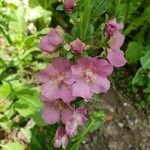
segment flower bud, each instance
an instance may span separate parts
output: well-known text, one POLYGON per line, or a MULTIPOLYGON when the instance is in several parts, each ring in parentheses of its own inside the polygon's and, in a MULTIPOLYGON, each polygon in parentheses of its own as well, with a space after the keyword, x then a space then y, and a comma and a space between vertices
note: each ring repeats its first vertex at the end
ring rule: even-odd
POLYGON ((73 52, 76 53, 80 53, 84 50, 85 46, 85 42, 84 44, 78 37, 77 39, 71 42, 70 45, 72 49, 73 52))
POLYGON ((68 137, 67 137, 65 129, 61 127, 59 127, 56 132, 55 139, 55 141, 54 146, 58 148, 62 146, 62 148, 64 148, 65 149, 68 143, 68 137))
POLYGON ((66 12, 71 13, 74 9, 76 5, 76 0, 64 0, 64 8, 66 12))
POLYGON ((40 48, 42 51, 49 52, 47 53, 55 51, 55 49, 56 49, 63 43, 63 39, 61 35, 59 34, 57 30, 53 28, 54 29, 51 29, 49 33, 41 39, 40 46, 40 48))
POLYGON ((110 20, 106 23, 106 27, 105 30, 107 35, 112 36, 113 36, 115 32, 121 30, 123 28, 123 24, 121 23, 122 24, 117 23, 117 22, 115 17, 114 19, 110 20))

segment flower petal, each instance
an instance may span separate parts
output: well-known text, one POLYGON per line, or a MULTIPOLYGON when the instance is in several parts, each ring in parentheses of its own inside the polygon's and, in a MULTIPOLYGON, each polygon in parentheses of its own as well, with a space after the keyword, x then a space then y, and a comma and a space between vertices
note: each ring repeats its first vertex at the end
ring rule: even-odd
POLYGON ((116 67, 120 67, 125 65, 127 61, 126 60, 124 57, 124 53, 120 50, 119 49, 117 50, 112 50, 114 49, 110 50, 109 48, 107 58, 112 65, 116 67))
POLYGON ((100 59, 95 62, 95 66, 97 66, 97 70, 98 74, 103 76, 107 76, 111 75, 113 71, 113 67, 112 64, 110 64, 107 60, 103 59, 100 59))
POLYGON ((76 76, 80 76, 82 72, 82 67, 81 67, 77 65, 73 65, 71 68, 72 74, 76 76))
POLYGON ((89 57, 81 57, 77 60, 77 64, 82 67, 88 67, 86 66, 91 67, 89 66, 93 65, 93 58, 89 57))
POLYGON ((59 46, 58 45, 63 43, 63 39, 60 35, 56 29, 52 28, 48 34, 48 39, 49 43, 50 43, 55 46, 59 46))
POLYGON ((69 103, 74 100, 75 100, 75 98, 72 94, 72 90, 71 86, 67 85, 64 84, 59 90, 60 92, 60 98, 64 100, 63 101, 66 103, 69 103))
POLYGON ((73 115, 74 111, 74 109, 68 105, 65 107, 67 107, 63 112, 61 115, 61 121, 65 124, 70 120, 73 115))
POLYGON ((72 88, 73 90, 73 96, 81 97, 84 98, 85 102, 86 101, 92 96, 92 92, 90 90, 89 85, 85 82, 83 82, 85 81, 80 79, 78 80, 77 81, 77 82, 73 84, 72 88))
POLYGON ((96 78, 96 82, 91 85, 91 90, 92 92, 97 94, 101 93, 106 92, 108 91, 110 87, 110 83, 108 79, 106 77, 100 76, 97 75, 96 78))
POLYGON ((40 84, 41 83, 51 80, 50 79, 53 75, 57 74, 57 71, 50 63, 46 68, 39 72, 37 76, 39 80, 40 84))
POLYGON ((57 85, 52 81, 48 81, 48 82, 43 83, 41 87, 41 95, 46 97, 50 100, 56 99, 59 98, 59 90, 57 85))
POLYGON ((55 135, 55 140, 54 138, 55 142, 54 143, 54 147, 59 148, 62 146, 63 149, 65 149, 68 143, 68 135, 67 137, 66 132, 64 128, 60 127, 58 127, 55 135))
POLYGON ((60 57, 56 59, 53 61, 53 66, 59 70, 60 72, 69 71, 71 67, 72 64, 71 61, 68 60, 60 57))
POLYGON ((50 43, 49 44, 48 37, 49 36, 45 36, 41 39, 40 44, 40 48, 41 50, 49 53, 49 52, 53 52, 56 48, 56 46, 55 46, 50 43))
POLYGON ((71 42, 70 45, 72 49, 73 52, 76 53, 80 53, 84 50, 85 46, 85 42, 84 44, 78 37, 77 39, 71 42))
POLYGON ((66 12, 71 13, 74 9, 76 5, 76 0, 64 0, 64 8, 66 12))
POLYGON ((60 116, 59 112, 55 110, 52 106, 48 105, 49 106, 45 106, 42 112, 42 117, 47 123, 51 125, 54 124, 60 120, 60 116))
POLYGON ((123 45, 125 38, 125 36, 118 31, 116 32, 115 32, 113 36, 112 36, 108 42, 109 45, 111 49, 118 49, 123 45))

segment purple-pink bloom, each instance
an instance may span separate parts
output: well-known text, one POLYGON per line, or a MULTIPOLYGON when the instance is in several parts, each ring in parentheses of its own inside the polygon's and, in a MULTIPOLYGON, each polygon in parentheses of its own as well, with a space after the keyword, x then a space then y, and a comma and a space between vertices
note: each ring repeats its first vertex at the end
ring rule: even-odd
POLYGON ((68 135, 67 137, 66 132, 64 128, 60 127, 59 127, 56 132, 54 142, 54 147, 59 148, 62 146, 63 149, 65 149, 68 143, 68 135))
POLYGON ((125 65, 127 61, 126 60, 124 57, 124 55, 123 51, 122 51, 119 49, 108 49, 108 53, 107 58, 112 65, 116 67, 120 67, 125 65))
POLYGON ((110 47, 111 48, 116 49, 120 48, 123 44, 125 39, 125 36, 118 31, 116 32, 115 33, 111 38, 110 36, 110 41, 109 39, 108 43, 110 47))
POLYGON ((65 128, 66 130, 66 134, 70 137, 72 137, 76 135, 77 133, 77 129, 79 125, 83 125, 85 124, 87 120, 86 115, 87 117, 87 110, 84 108, 77 108, 74 112, 72 116, 66 124, 65 128))
POLYGON ((67 80, 68 84, 72 84, 72 92, 73 96, 85 98, 84 99, 86 102, 94 93, 98 94, 100 93, 107 92, 108 91, 110 87, 110 83, 107 78, 107 76, 111 74, 113 70, 113 68, 111 64, 106 60, 102 59, 87 57, 82 57, 77 60, 77 64, 72 66, 71 68, 72 72, 72 75, 71 80, 67 80))
POLYGON ((86 44, 82 42, 78 37, 77 39, 71 42, 70 44, 71 48, 74 53, 81 53, 84 49, 86 44))
POLYGON ((112 36, 113 36, 115 32, 120 30, 123 29, 124 25, 121 23, 117 23, 116 18, 115 18, 111 20, 109 20, 106 24, 106 26, 105 31, 107 35, 112 36))
POLYGON ((110 49, 108 49, 108 51, 107 58, 112 65, 116 67, 120 67, 125 65, 127 61, 126 60, 124 57, 124 55, 123 51, 120 50, 120 48, 123 44, 125 39, 124 35, 122 34, 118 31, 111 37, 110 36, 110 41, 109 39, 108 43, 110 47, 110 49))
POLYGON ((71 13, 74 9, 76 6, 76 0, 64 0, 64 8, 66 12, 71 13))
POLYGON ((63 99, 64 102, 68 103, 74 100, 75 98, 72 94, 72 86, 67 84, 66 80, 72 76, 71 69, 72 64, 69 60, 62 58, 57 58, 50 64, 38 74, 39 82, 42 83, 41 88, 41 95, 46 97, 50 100, 57 99, 63 99))
POLYGON ((42 99, 44 103, 44 108, 42 112, 42 117, 47 123, 51 125, 56 123, 57 122, 61 120, 64 124, 66 123, 73 114, 74 112, 74 108, 72 108, 69 104, 65 103, 64 102, 63 100, 59 99, 51 100, 51 101, 47 98, 46 97, 42 97, 42 99))
POLYGON ((43 51, 47 52, 47 53, 55 51, 58 47, 59 46, 63 43, 63 39, 61 35, 58 33, 57 29, 52 28, 48 34, 41 39, 40 44, 40 49, 43 51))

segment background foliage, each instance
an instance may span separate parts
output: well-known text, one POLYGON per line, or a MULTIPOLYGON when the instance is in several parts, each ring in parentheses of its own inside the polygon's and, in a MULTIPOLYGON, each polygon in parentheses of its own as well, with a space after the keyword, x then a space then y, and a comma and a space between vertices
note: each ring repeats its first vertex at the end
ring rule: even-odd
MULTIPOLYGON (((2 135, 0 145, 3 150, 22 150, 26 148, 30 150, 53 150, 53 138, 56 128, 51 126, 47 126, 43 121, 40 113, 42 108, 42 104, 40 101, 40 97, 38 83, 36 77, 37 72, 46 66, 50 59, 57 56, 57 54, 43 57, 39 49, 39 39, 48 32, 50 27, 54 27, 59 24, 68 34, 65 35, 66 40, 70 41, 78 36, 85 41, 95 45, 91 39, 94 37, 101 34, 100 29, 104 26, 99 26, 109 18, 116 17, 119 21, 124 23, 124 33, 126 36, 126 42, 124 46, 125 54, 128 63, 125 68, 129 72, 128 74, 132 79, 130 88, 133 93, 140 93, 140 98, 137 104, 140 107, 147 107, 150 103, 150 38, 149 40, 150 32, 150 4, 149 0, 94 0, 92 5, 90 5, 90 0, 86 7, 84 4, 85 0, 78 0, 77 8, 73 14, 69 16, 64 12, 61 2, 56 0, 29 0, 29 3, 19 0, 14 3, 9 0, 1 0, 0 3, 0 134, 2 135), (78 15, 82 18, 79 22, 78 20, 78 15)), ((95 130, 101 126, 105 120, 105 116, 103 112, 99 111, 89 115, 90 117, 89 121, 80 134, 75 137, 67 148, 70 150, 77 150, 79 147, 79 143, 86 138, 86 134, 95 130)), ((71 58, 71 53, 68 52, 66 57, 71 58)), ((95 99, 100 99, 97 96, 95 99)))

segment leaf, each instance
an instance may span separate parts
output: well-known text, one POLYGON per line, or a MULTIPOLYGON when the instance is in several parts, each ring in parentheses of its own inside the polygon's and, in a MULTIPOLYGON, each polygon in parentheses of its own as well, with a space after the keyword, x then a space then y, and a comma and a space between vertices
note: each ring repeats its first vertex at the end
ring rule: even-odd
POLYGON ((128 45, 127 49, 125 53, 126 58, 129 64, 136 63, 139 59, 140 61, 141 54, 142 56, 143 47, 136 42, 130 42, 128 45))
POLYGON ((92 117, 93 121, 92 119, 93 122, 91 127, 90 128, 91 133, 92 132, 99 128, 99 127, 103 125, 104 121, 105 114, 102 112, 93 112, 92 117))
POLYGON ((17 93, 17 97, 20 99, 15 103, 15 107, 14 105, 16 111, 18 111, 23 117, 27 117, 34 114, 35 113, 39 110, 40 110, 42 106, 42 102, 40 101, 40 97, 39 93, 35 90, 29 89, 22 89, 21 91, 17 93))
POLYGON ((29 143, 28 150, 63 150, 61 149, 54 148, 53 144, 53 140, 56 130, 58 126, 56 123, 55 125, 49 126, 51 125, 47 126, 43 127, 44 128, 34 127, 35 128, 31 129, 32 133, 31 142, 29 143))
POLYGON ((143 14, 141 16, 137 16, 132 19, 132 21, 126 29, 125 28, 124 34, 126 35, 131 34, 129 33, 133 30, 135 30, 144 24, 145 24, 145 21, 149 22, 150 18, 150 7, 146 7, 148 8, 145 8, 143 14))
POLYGON ((45 126, 46 124, 42 118, 42 114, 41 111, 38 111, 32 116, 34 121, 35 121, 37 126, 45 126))
MULTIPOLYGON (((3 60, 1 59, 0 60, 0 74, 1 76, 2 72, 6 70, 6 66, 3 60)), ((1 54, 0 56, 1 57, 1 54)))
POLYGON ((18 142, 11 142, 13 143, 8 143, 4 145, 1 145, 2 149, 3 150, 24 150, 25 149, 23 145, 22 145, 18 142))
POLYGON ((6 112, 7 108, 8 109, 12 102, 10 100, 4 99, 0 99, 0 112, 6 112))
POLYGON ((55 2, 59 0, 29 0, 29 6, 31 7, 35 7, 39 5, 40 5, 44 8, 46 9, 51 7, 51 5, 55 2))
POLYGON ((0 114, 0 127, 2 127, 4 129, 10 129, 11 128, 13 124, 12 120, 7 118, 5 114, 4 115, 0 114))
POLYGON ((65 35, 64 33, 64 37, 65 41, 69 43, 73 41, 74 39, 72 36, 66 33, 65 35))
POLYGON ((94 102, 92 101, 97 102, 101 100, 101 98, 100 94, 94 94, 90 99, 90 101, 94 102))
MULTIPOLYGON (((150 94, 150 80, 149 78, 147 86, 144 90, 144 93, 146 93, 150 94)), ((150 96, 149 97, 150 99, 150 96)))
POLYGON ((4 82, 3 80, 3 83, 0 87, 0 99, 4 99, 8 97, 11 92, 11 88, 9 83, 8 82, 4 82))
POLYGON ((142 86, 146 84, 148 79, 146 72, 144 69, 140 68, 136 73, 135 77, 133 78, 132 83, 134 86, 142 86))
POLYGON ((14 18, 14 20, 9 22, 9 35, 12 41, 15 42, 22 42, 23 39, 26 35, 26 29, 25 14, 25 10, 23 8, 19 7, 18 8, 17 10, 13 10, 12 15, 14 18))
POLYGON ((129 4, 130 10, 130 14, 135 12, 136 11, 138 7, 140 7, 142 2, 144 1, 142 0, 132 0, 129 4))
POLYGON ((50 18, 51 14, 53 14, 51 12, 44 9, 40 6, 37 5, 37 6, 31 9, 30 8, 26 15, 28 20, 33 21, 39 18, 44 17, 42 18, 46 17, 49 17, 49 18, 46 19, 50 20, 50 18))
POLYGON ((150 69, 150 48, 149 51, 147 51, 145 55, 142 57, 141 56, 141 60, 140 61, 143 69, 150 69))
POLYGON ((93 5, 91 16, 91 20, 94 22, 96 22, 100 17, 100 16, 106 12, 108 8, 108 0, 94 0, 93 5))

